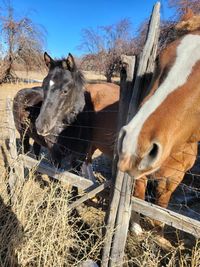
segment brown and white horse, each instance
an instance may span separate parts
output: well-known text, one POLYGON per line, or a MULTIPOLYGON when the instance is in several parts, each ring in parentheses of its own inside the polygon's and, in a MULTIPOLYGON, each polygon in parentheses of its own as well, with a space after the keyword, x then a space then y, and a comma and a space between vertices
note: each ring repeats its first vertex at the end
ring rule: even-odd
MULTIPOLYGON (((161 53, 159 57, 158 67, 151 91, 144 101, 135 117, 125 126, 121 130, 118 143, 119 158, 120 158, 118 166, 120 170, 128 173, 136 179, 136 186, 135 191, 137 196, 143 200, 146 186, 146 175, 153 174, 158 182, 156 197, 156 204, 167 208, 171 195, 182 180, 186 171, 193 166, 197 153, 197 143, 200 139, 200 16, 197 24, 197 16, 195 16, 195 23, 196 27, 188 27, 188 32, 178 39, 169 44, 161 53), (195 30, 190 32, 190 29, 195 30)), ((182 25, 188 25, 193 23, 194 19, 190 17, 186 24, 182 25)), ((183 27, 182 32, 187 28, 183 27)))

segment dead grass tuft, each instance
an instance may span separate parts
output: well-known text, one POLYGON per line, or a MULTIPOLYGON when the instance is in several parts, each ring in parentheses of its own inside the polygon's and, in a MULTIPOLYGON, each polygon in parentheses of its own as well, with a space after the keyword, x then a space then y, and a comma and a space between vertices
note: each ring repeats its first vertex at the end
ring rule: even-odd
POLYGON ((68 209, 69 195, 64 188, 61 187, 59 183, 50 183, 49 186, 43 186, 37 181, 35 173, 31 172, 26 182, 22 185, 17 185, 15 193, 15 201, 11 207, 9 197, 5 186, 0 189, 0 194, 2 197, 0 204, 0 266, 43 266, 47 267, 54 266, 77 266, 78 263, 89 258, 96 260, 99 256, 102 243, 101 231, 101 227, 97 226, 92 229, 89 225, 82 220, 78 213, 74 213, 68 209))

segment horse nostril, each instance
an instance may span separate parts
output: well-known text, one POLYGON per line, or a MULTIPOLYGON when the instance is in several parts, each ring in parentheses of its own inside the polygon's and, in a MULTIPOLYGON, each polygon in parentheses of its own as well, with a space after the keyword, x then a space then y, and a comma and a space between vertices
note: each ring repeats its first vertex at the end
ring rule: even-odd
POLYGON ((157 143, 153 143, 151 150, 149 151, 149 155, 152 159, 157 157, 159 150, 159 145, 157 143))
POLYGON ((162 145, 159 143, 157 142, 155 142, 151 144, 151 146, 148 151, 143 157, 141 161, 138 166, 138 169, 141 171, 146 170, 152 168, 154 168, 155 164, 157 164, 161 156, 162 152, 162 145))
POLYGON ((123 141, 126 135, 126 131, 123 127, 120 131, 118 139, 118 147, 117 145, 118 150, 118 154, 122 153, 122 151, 123 141))

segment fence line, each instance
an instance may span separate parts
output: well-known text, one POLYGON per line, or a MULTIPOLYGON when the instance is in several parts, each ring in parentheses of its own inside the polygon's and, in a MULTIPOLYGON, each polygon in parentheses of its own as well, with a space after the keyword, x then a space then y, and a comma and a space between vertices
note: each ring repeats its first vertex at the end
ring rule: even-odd
POLYGON ((24 180, 24 168, 22 164, 22 162, 17 160, 18 157, 17 152, 16 141, 15 128, 13 115, 12 110, 12 103, 10 98, 7 98, 7 121, 10 126, 9 131, 9 145, 8 143, 10 153, 11 163, 10 165, 12 165, 13 161, 15 161, 15 165, 14 168, 11 169, 9 175, 9 183, 11 194, 11 200, 15 202, 15 198, 14 194, 15 188, 17 181, 22 183, 24 180))
POLYGON ((132 206, 133 210, 144 215, 154 219, 162 222, 168 225, 178 229, 184 231, 193 235, 197 238, 200 238, 200 222, 198 221, 178 213, 161 207, 153 204, 134 197, 132 197, 132 206))
MULTIPOLYGON (((56 143, 57 146, 67 151, 78 155, 87 157, 87 153, 81 153, 77 151, 70 149, 65 146, 61 144, 56 143)), ((200 178, 200 174, 192 174, 190 170, 186 172, 184 172, 178 169, 173 168, 169 166, 166 168, 169 168, 175 170, 179 172, 183 172, 183 173, 191 175, 197 177, 199 176, 200 178)), ((151 177, 150 180, 153 181, 159 181, 161 179, 173 179, 170 177, 171 178, 167 177, 157 178, 158 177, 151 177)), ((90 140, 85 139, 73 138, 73 137, 69 139, 74 139, 84 141, 90 142, 90 140)), ((195 188, 187 185, 183 184, 183 186, 188 188, 189 189, 193 189, 191 190, 195 191, 195 188)), ((11 127, 6 127, 8 130, 12 130, 13 132, 13 127, 9 126, 11 127)), ((36 155, 30 152, 28 154, 32 156, 34 158, 35 156, 36 155)), ((48 158, 45 158, 43 155, 43 159, 46 159, 51 164, 53 163, 51 162, 50 162, 48 158)), ((10 144, 14 144, 16 142, 14 141, 12 142, 10 138, 10 144)), ((198 191, 199 193, 200 189, 196 188, 197 193, 198 191)), ((78 161, 84 163, 83 159, 78 161)), ((51 142, 52 144, 54 143, 50 140, 47 141, 51 142)), ((6 125, 9 123, 5 122, 6 125)), ((9 118, 9 122, 11 121, 9 118)), ((102 143, 100 144, 104 144, 106 143, 102 143)), ((200 156, 196 156, 199 157, 200 157, 200 156)), ((5 130, 5 127, 4 128, 5 130)), ((67 137, 66 138, 67 140, 67 137)))
POLYGON ((13 78, 8 78, 4 79, 4 83, 11 84, 25 83, 29 84, 32 83, 30 84, 35 83, 42 83, 43 81, 44 80, 36 79, 26 78, 12 77, 13 78))
POLYGON ((20 155, 20 160, 25 164, 23 165, 31 169, 33 168, 37 171, 43 174, 47 174, 49 176, 66 184, 69 184, 77 187, 83 190, 89 189, 94 184, 92 181, 85 178, 69 172, 67 171, 65 171, 63 172, 48 165, 44 162, 42 160, 40 161, 37 160, 25 155, 20 155))

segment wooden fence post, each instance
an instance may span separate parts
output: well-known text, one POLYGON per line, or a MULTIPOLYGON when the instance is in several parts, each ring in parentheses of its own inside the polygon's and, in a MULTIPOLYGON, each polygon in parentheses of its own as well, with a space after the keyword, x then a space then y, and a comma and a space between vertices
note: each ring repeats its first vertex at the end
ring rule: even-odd
MULTIPOLYGON (((124 251, 127 235, 129 223, 131 212, 131 199, 133 188, 134 180, 128 175, 118 171, 112 196, 112 200, 110 204, 109 212, 107 221, 106 238, 104 249, 103 251, 102 264, 103 267, 111 266, 123 266, 123 261, 124 251), (108 235, 110 231, 111 235, 108 235)), ((127 123, 131 120, 136 113, 141 99, 144 95, 144 89, 146 85, 145 79, 150 75, 149 72, 152 68, 155 58, 158 38, 158 34, 160 17, 160 3, 158 2, 154 7, 150 22, 149 27, 148 37, 143 51, 141 55, 137 71, 135 82, 133 87, 133 91, 127 117, 127 123)), ((124 82, 124 84, 129 85, 125 81, 121 81, 121 89, 123 90, 122 86, 124 82)), ((119 106, 123 106, 123 102, 119 106)), ((127 72, 126 71, 126 76, 128 77, 127 72)))
POLYGON ((11 194, 11 198, 15 197, 14 196, 13 193, 14 195, 15 186, 17 181, 22 182, 24 181, 24 170, 23 163, 18 157, 16 143, 15 125, 12 109, 12 100, 8 96, 6 105, 7 113, 7 124, 9 137, 8 142, 8 147, 10 155, 10 160, 9 164, 10 169, 9 178, 9 183, 11 194))
POLYGON ((147 34, 147 37, 145 45, 141 54, 140 54, 138 67, 134 85, 133 92, 130 103, 131 103, 129 106, 129 110, 127 118, 127 122, 129 122, 133 117, 136 113, 140 104, 143 99, 149 92, 154 70, 156 54, 157 54, 157 50, 159 34, 160 30, 159 31, 160 25, 160 2, 157 2, 154 6, 149 25, 149 30, 147 34))
MULTIPOLYGON (((115 231, 118 208, 123 181, 124 173, 117 171, 117 178, 114 187, 111 188, 111 201, 109 210, 106 215, 106 240, 104 246, 102 258, 102 267, 107 267, 109 262, 110 255, 113 236, 114 231, 115 231)), ((122 62, 122 68, 120 80, 121 80, 120 89, 119 117, 118 118, 118 131, 126 122, 126 116, 122 115, 125 110, 127 116, 129 102, 132 92, 132 84, 133 74, 135 66, 135 57, 127 57, 124 56, 121 58, 122 62)), ((116 169, 118 158, 115 152, 113 163, 113 175, 116 176, 116 169)))
POLYGON ((132 95, 133 87, 133 78, 135 69, 136 61, 136 57, 134 56, 130 56, 122 55, 121 58, 121 64, 122 66, 120 74, 120 96, 119 107, 118 126, 118 132, 121 128, 126 122, 128 111, 130 100, 132 95))

